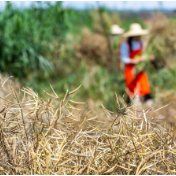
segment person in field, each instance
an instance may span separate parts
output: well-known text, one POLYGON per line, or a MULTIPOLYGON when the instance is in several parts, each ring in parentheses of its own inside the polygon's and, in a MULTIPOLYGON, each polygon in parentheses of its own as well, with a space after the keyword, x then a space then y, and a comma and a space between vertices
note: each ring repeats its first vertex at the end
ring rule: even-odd
POLYGON ((120 54, 120 42, 122 42, 118 39, 120 39, 119 36, 124 33, 124 29, 120 28, 117 24, 115 24, 111 26, 111 32, 110 30, 111 35, 110 37, 112 57, 113 65, 113 67, 114 71, 117 67, 118 66, 119 68, 123 65, 121 63, 118 65, 116 64, 116 60, 117 60, 121 59, 116 57, 118 56, 119 58, 120 54))
MULTIPOLYGON (((122 44, 120 50, 121 56, 121 60, 125 65, 124 75, 125 77, 125 88, 128 98, 128 103, 132 99, 137 95, 149 106, 153 105, 153 101, 150 92, 150 88, 147 73, 146 75, 145 71, 140 71, 140 72, 136 74, 135 72, 135 68, 137 64, 146 60, 145 56, 143 56, 143 51, 144 45, 142 41, 141 40, 141 36, 148 34, 148 30, 143 30, 139 23, 134 23, 130 25, 130 30, 123 35, 127 38, 127 41, 122 44)), ((150 60, 154 60, 154 56, 150 56, 150 60)))
POLYGON ((117 25, 115 24, 111 26, 111 40, 112 48, 115 49, 117 48, 118 44, 118 36, 121 34, 123 34, 124 30, 117 25))

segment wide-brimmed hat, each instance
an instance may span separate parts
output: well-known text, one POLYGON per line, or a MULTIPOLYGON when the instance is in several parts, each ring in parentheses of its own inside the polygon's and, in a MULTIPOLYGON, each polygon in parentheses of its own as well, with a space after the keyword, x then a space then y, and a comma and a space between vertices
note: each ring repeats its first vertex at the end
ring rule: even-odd
POLYGON ((137 23, 134 23, 130 25, 130 30, 124 34, 124 37, 127 37, 140 36, 148 34, 148 30, 146 30, 142 29, 141 25, 137 23))
POLYGON ((115 24, 111 26, 111 34, 114 35, 122 34, 124 31, 123 29, 118 26, 118 25, 115 24))

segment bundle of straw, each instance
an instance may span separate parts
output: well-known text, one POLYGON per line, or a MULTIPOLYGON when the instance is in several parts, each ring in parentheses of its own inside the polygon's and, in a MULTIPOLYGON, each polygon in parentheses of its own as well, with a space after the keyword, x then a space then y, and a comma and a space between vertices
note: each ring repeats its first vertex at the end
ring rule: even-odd
POLYGON ((145 61, 140 62, 136 65, 135 66, 135 73, 138 74, 142 71, 146 69, 146 68, 150 63, 150 59, 147 58, 145 61))
POLYGON ((137 174, 176 174, 176 158, 175 131, 168 131, 154 122, 152 118, 147 115, 150 110, 138 112, 131 107, 121 106, 117 97, 118 114, 112 113, 103 106, 103 110, 112 123, 101 121, 98 116, 93 116, 89 110, 85 109, 79 109, 81 102, 76 102, 71 99, 73 94, 79 89, 79 87, 73 91, 69 92, 67 91, 64 97, 59 97, 52 87, 53 93, 51 94, 45 92, 45 96, 41 98, 30 88, 22 88, 23 96, 17 96, 16 92, 11 85, 9 85, 11 90, 10 94, 14 96, 14 101, 8 99, 9 95, 1 97, 0 118, 1 123, 0 128, 0 174, 34 174, 40 174, 50 175, 55 174, 59 175, 72 174, 76 175, 87 174, 114 174, 118 175, 137 174), (109 127, 103 127, 108 124, 109 127))

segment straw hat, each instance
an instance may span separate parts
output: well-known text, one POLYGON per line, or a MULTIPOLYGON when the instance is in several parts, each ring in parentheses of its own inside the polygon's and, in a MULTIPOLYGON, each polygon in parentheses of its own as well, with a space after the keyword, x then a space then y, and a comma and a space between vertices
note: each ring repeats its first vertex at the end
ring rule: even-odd
POLYGON ((124 34, 124 37, 127 37, 140 36, 148 34, 148 30, 146 30, 142 29, 141 25, 137 23, 134 23, 130 25, 130 30, 124 34))
POLYGON ((112 25, 111 28, 111 34, 114 35, 115 35, 121 34, 125 31, 117 25, 112 25))

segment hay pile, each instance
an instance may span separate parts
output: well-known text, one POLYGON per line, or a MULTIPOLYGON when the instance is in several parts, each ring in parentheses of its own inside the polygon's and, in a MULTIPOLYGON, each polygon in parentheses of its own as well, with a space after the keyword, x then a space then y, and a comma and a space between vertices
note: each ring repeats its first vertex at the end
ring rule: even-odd
POLYGON ((148 25, 150 29, 150 33, 148 37, 148 45, 146 53, 148 54, 152 54, 156 57, 157 61, 157 64, 158 68, 169 66, 169 65, 173 59, 176 53, 176 30, 176 23, 174 20, 170 20, 166 18, 163 14, 153 14, 155 15, 153 19, 148 25))
POLYGON ((176 147, 174 135, 176 131, 168 131, 154 122, 152 117, 148 116, 148 112, 138 112, 132 107, 121 107, 117 99, 119 114, 113 114, 103 107, 104 112, 107 114, 107 118, 111 123, 107 121, 101 122, 97 116, 93 116, 89 110, 84 108, 80 109, 81 103, 72 101, 72 96, 78 89, 78 88, 71 92, 67 91, 64 97, 59 97, 54 90, 52 94, 45 92, 45 96, 41 98, 29 88, 23 88, 21 96, 16 93, 15 89, 9 85, 11 90, 10 94, 14 97, 13 101, 8 99, 9 96, 0 96, 1 103, 0 108, 0 122, 1 120, 0 133, 1 142, 0 149, 0 174, 61 174, 61 175, 68 174, 121 174, 176 174, 176 147), (105 124, 109 128, 104 128, 105 124))
POLYGON ((92 60, 97 61, 95 62, 100 63, 105 64, 107 59, 109 58, 109 53, 107 41, 105 36, 98 34, 92 34, 89 29, 85 28, 83 30, 83 36, 78 46, 77 45, 77 49, 79 53, 79 55, 78 56, 83 59, 92 60))
POLYGON ((120 38, 119 39, 117 48, 113 49, 112 47, 112 54, 108 46, 108 39, 112 44, 112 40, 110 37, 108 38, 103 35, 99 33, 94 33, 90 32, 90 30, 86 28, 83 29, 83 34, 79 44, 76 45, 77 55, 78 58, 83 59, 87 61, 87 64, 96 63, 106 66, 109 70, 112 68, 113 62, 113 56, 115 60, 115 66, 118 70, 120 67, 120 62, 121 64, 120 57, 120 46, 124 39, 120 38))

